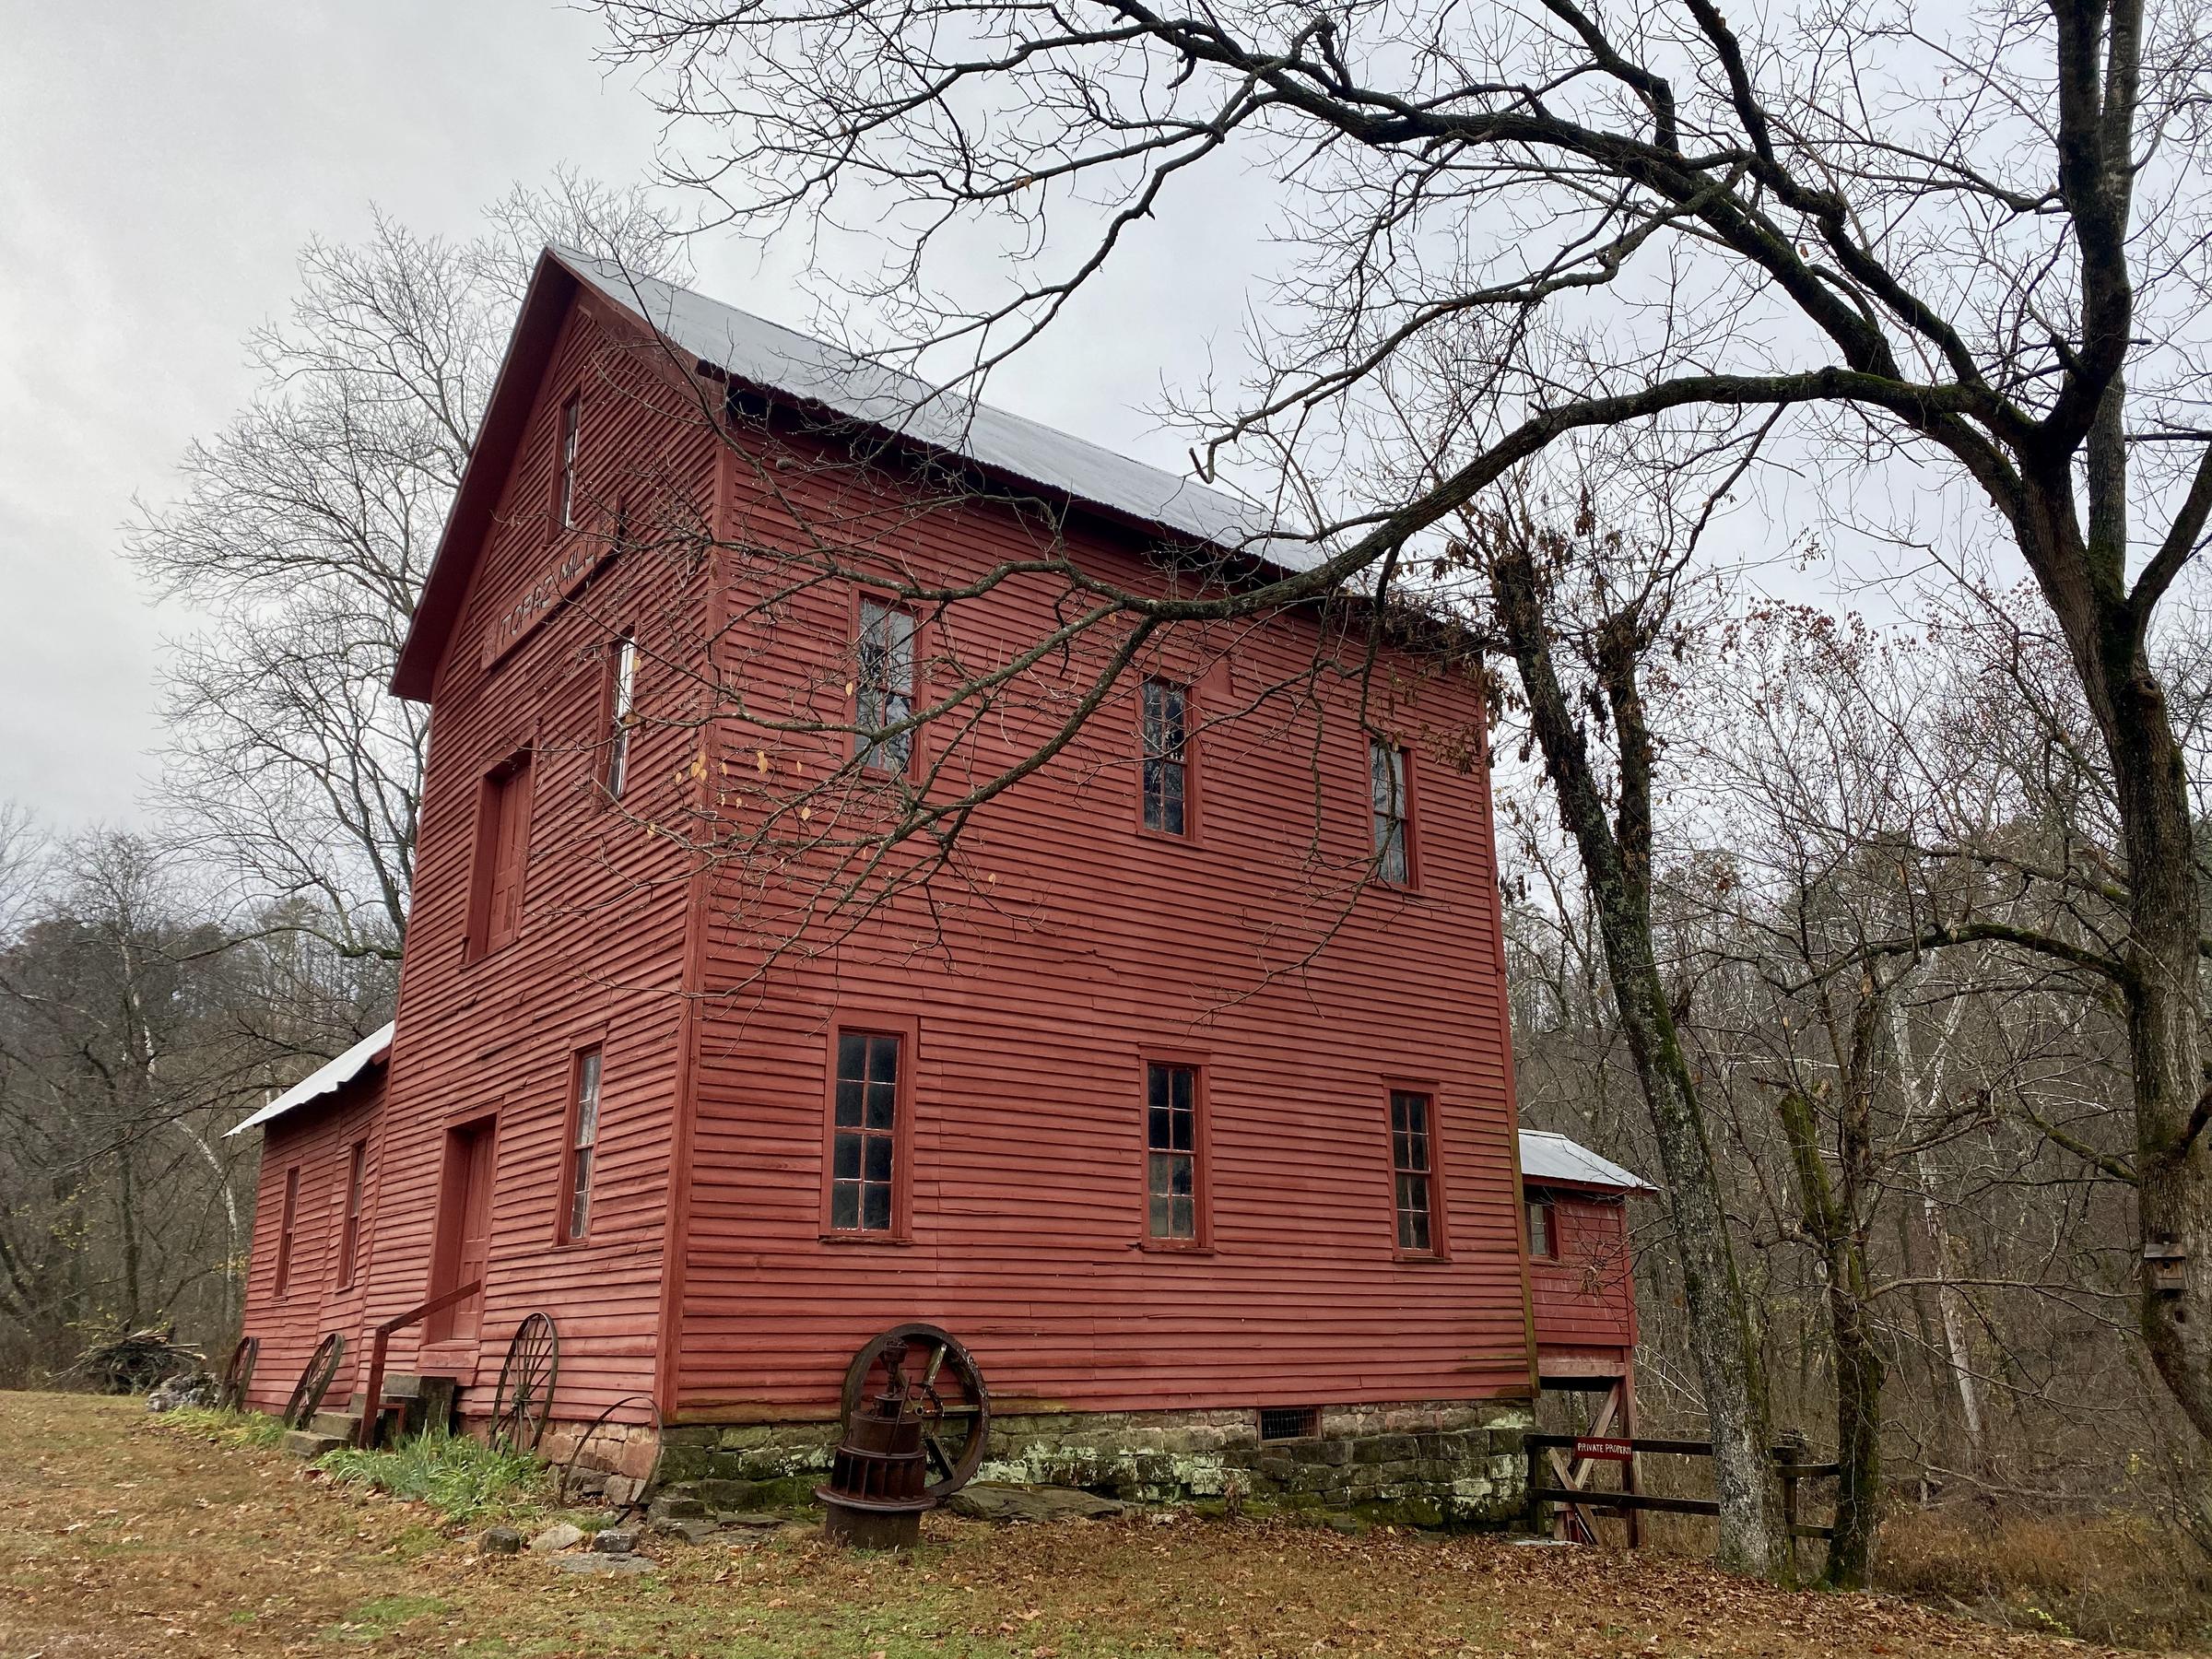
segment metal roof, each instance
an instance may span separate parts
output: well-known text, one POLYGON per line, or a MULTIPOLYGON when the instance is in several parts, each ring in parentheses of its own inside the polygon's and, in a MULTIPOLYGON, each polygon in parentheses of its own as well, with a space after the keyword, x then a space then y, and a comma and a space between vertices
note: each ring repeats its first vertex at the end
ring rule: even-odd
POLYGON ((395 1024, 387 1023, 248 1117, 226 1134, 227 1138, 262 1125, 299 1107, 337 1091, 373 1065, 384 1062, 393 1040, 395 1024))
POLYGON ((1519 1136, 1524 1183, 1565 1182, 1653 1194, 1657 1189, 1630 1171, 1566 1136, 1558 1133, 1523 1128, 1519 1136))
POLYGON ((1043 424, 933 387, 926 382, 692 291, 569 249, 556 246, 547 252, 592 289, 641 318, 679 350, 762 389, 964 457, 1002 475, 1235 551, 1247 552, 1291 571, 1308 571, 1323 561, 1323 553, 1270 512, 1236 496, 1124 456, 1043 424))

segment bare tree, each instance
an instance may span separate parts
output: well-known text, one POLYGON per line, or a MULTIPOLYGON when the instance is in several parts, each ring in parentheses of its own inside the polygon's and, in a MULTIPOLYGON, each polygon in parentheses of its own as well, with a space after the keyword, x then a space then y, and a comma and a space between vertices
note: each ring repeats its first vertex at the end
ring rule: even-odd
MULTIPOLYGON (((1300 264, 1282 285, 1248 394, 1208 422, 1206 465, 1256 457, 1270 498, 1318 510, 1333 577, 1384 570, 1515 465, 1569 431, 1717 411, 1840 486, 1871 466, 1904 467, 1979 502, 1981 533, 2026 564, 2059 632, 2115 779, 2127 930, 2099 966, 2126 1006, 2142 1242, 2173 1260, 2183 1288, 2140 1283, 2139 1324, 2161 1377, 2200 1433, 2212 1434, 2212 1149, 2204 1146, 2194 837, 2183 768, 2149 636, 2159 602, 2200 550, 2212 504, 2212 452, 2195 413, 2202 372, 2191 346, 2205 288, 2198 39, 2183 8, 2111 0, 1970 12, 1945 29, 1818 6, 1733 21, 1713 0, 1604 15, 1567 0, 1480 16, 1419 3, 1158 11, 1136 0, 1040 10, 971 0, 717 6, 604 0, 618 54, 661 65, 664 105, 708 147, 680 166, 763 234, 804 210, 884 227, 894 251, 879 287, 971 382, 1044 326, 1205 162, 1235 155, 1277 180, 1300 264), (963 305, 942 273, 971 223, 995 216, 1014 228, 1014 278, 963 305), (1410 409, 1421 441, 1411 453, 1375 435, 1410 409)), ((1764 1552, 1739 1515, 1725 1552, 1745 1562, 1764 1552)), ((2014 948, 2075 955, 2023 928, 2014 948)))
POLYGON ((287 321, 259 329, 247 343, 261 381, 253 401, 221 434, 187 451, 181 499, 141 512, 128 541, 139 568, 165 597, 182 599, 209 616, 209 629, 172 647, 165 677, 171 735, 160 797, 176 829, 253 902, 293 895, 311 901, 284 914, 325 930, 336 949, 396 959, 407 918, 426 713, 385 689, 503 351, 514 308, 541 244, 550 240, 616 256, 647 272, 675 269, 682 245, 641 197, 564 175, 549 193, 518 191, 488 212, 488 233, 465 243, 422 238, 382 217, 362 245, 311 241, 300 256, 300 289, 287 321))

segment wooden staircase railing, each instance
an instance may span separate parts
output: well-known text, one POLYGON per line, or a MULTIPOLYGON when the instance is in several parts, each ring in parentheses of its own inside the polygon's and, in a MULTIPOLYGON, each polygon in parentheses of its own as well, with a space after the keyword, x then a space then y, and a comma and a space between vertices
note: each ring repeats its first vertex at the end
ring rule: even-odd
POLYGON ((480 1277, 420 1304, 375 1326, 372 1333, 370 1361, 365 1382, 361 1417, 356 1430, 356 1444, 364 1450, 372 1446, 382 1417, 382 1390, 389 1339, 395 1332, 438 1312, 441 1312, 481 1292, 484 1283, 480 1277))

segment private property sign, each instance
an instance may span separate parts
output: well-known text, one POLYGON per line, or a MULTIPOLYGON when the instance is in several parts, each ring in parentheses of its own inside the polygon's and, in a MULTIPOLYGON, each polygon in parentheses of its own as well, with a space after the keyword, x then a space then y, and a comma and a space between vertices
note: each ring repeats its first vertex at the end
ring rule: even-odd
POLYGON ((1625 1463, 1633 1460, 1634 1443, 1629 1439, 1606 1437, 1578 1437, 1573 1443, 1572 1454, 1575 1459, 1619 1462, 1625 1463))

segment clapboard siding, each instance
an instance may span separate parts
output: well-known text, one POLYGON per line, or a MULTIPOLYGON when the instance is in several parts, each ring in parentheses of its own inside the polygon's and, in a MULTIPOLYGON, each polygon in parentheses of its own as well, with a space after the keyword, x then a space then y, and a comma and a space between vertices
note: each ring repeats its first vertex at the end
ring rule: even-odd
POLYGON ((496 1155, 486 1298, 477 1341, 418 1348, 418 1329, 394 1337, 393 1364, 456 1371, 466 1384, 490 1384, 514 1326, 533 1310, 551 1313, 562 1335, 556 1416, 579 1418, 654 1385, 669 1172, 666 1153, 678 1073, 687 913, 686 856, 652 829, 690 793, 682 677, 667 670, 698 634, 699 585, 686 560, 653 546, 624 546, 505 656, 487 668, 488 641, 539 575, 573 552, 595 559, 611 542, 618 509, 639 537, 697 510, 714 476, 705 436, 683 424, 665 378, 583 305, 564 322, 435 688, 416 881, 381 1145, 370 1319, 391 1318, 429 1294, 441 1168, 451 1124, 496 1115, 496 1155), (526 745, 532 749, 527 861, 520 936, 480 960, 468 959, 479 793, 484 776, 526 745), (604 1045, 600 1124, 588 1238, 565 1242, 559 1216, 576 1053, 604 1045), (604 796, 609 641, 626 629, 641 641, 640 712, 621 802, 604 796), (549 507, 559 410, 581 389, 580 530, 551 536, 549 507))
MULTIPOLYGON (((691 1417, 830 1410, 848 1356, 873 1331, 909 1318, 945 1324, 972 1346, 1000 1397, 1095 1408, 1478 1397, 1529 1389, 1530 1351, 1496 941, 1498 910, 1478 692, 1467 677, 1386 651, 1370 718, 1416 752, 1417 892, 1359 885, 1370 845, 1366 736, 1358 712, 1365 636, 1337 637, 1309 616, 1171 639, 1146 668, 1195 685, 1197 833, 1180 842, 1139 832, 1136 678, 1049 766, 979 812, 963 838, 965 866, 935 921, 903 900, 837 942, 829 924, 785 949, 814 870, 776 884, 725 870, 711 901, 712 961, 698 1071, 678 1408, 691 1417), (911 1241, 869 1244, 820 1237, 824 1095, 832 1021, 878 1016, 916 1021, 911 1241), (1168 1050, 1203 1063, 1210 1131, 1211 1251, 1198 1254, 1142 1249, 1142 1055, 1168 1050), (1445 1262, 1397 1258, 1386 1113, 1391 1078, 1435 1088, 1451 1250, 1445 1262)), ((772 495, 733 467, 726 538, 791 547, 834 523, 846 546, 950 582, 1041 545, 1033 520, 980 500, 901 505, 896 488, 788 438, 772 495)), ((853 626, 849 588, 819 588, 763 613, 737 567, 721 667, 761 711, 841 719, 853 626)), ((1055 582, 1018 580, 923 630, 921 696, 947 687, 947 665, 1006 663, 1051 627, 1055 582)), ((1035 749, 1106 643, 1026 676, 966 747, 932 753, 957 778, 988 775, 1035 749)), ((764 804, 750 780, 799 778, 836 761, 834 748, 727 719, 716 726, 727 827, 741 835, 764 804)), ((1162 581, 1124 537, 1076 529, 1068 549, 1089 571, 1138 588, 1162 581)))
POLYGON ((259 1173, 242 1330, 260 1343, 247 1403, 271 1412, 283 1409, 323 1334, 335 1331, 348 1343, 330 1394, 340 1402, 350 1392, 359 1359, 358 1335, 365 1289, 366 1210, 363 1217, 361 1252, 351 1283, 337 1283, 351 1151, 357 1144, 368 1144, 373 1180, 373 1134, 384 1091, 384 1070, 378 1066, 328 1098, 297 1109, 268 1125, 259 1173), (286 1296, 276 1295, 279 1238, 288 1177, 296 1168, 300 1174, 298 1220, 286 1296))
MULTIPOLYGON (((856 589, 845 581, 792 584, 789 552, 811 547, 947 581, 1047 550, 1137 590, 1169 582, 1132 532, 976 494, 960 479, 866 465, 783 419, 725 448, 702 421, 699 389, 594 301, 556 298, 566 314, 533 335, 548 355, 486 429, 519 435, 484 542, 464 590, 441 586, 430 757, 395 1040, 375 1137, 366 1297, 349 1313, 357 1337, 428 1293, 448 1130, 496 1117, 497 1158, 482 1340, 420 1349, 407 1332, 392 1359, 488 1382, 514 1323, 543 1308, 563 1332, 558 1415, 575 1418, 641 1392, 668 1418, 827 1415, 850 1353, 888 1324, 928 1318, 972 1345, 999 1399, 1092 1408, 1478 1398, 1526 1393, 1533 1380, 1482 703, 1471 674, 1386 645, 1373 664, 1364 622, 1305 611, 1176 629, 1147 646, 1100 713, 1041 770, 976 811, 927 902, 910 893, 865 914, 821 915, 822 853, 737 857, 777 803, 837 770, 840 738, 771 726, 848 719, 856 589), (824 1239, 822 1196, 830 1036, 837 1019, 912 1022, 910 1229, 897 1244, 824 1239), (1143 1248, 1142 1062, 1164 1052, 1204 1066, 1211 1248, 1183 1253, 1143 1248), (482 780, 526 746, 534 753, 521 935, 473 961, 468 957, 482 780), (1193 686, 1194 834, 1177 841, 1139 831, 1137 679, 1150 672, 1193 686), (1393 1083, 1432 1089, 1449 1252, 1433 1261, 1395 1253, 1387 1097, 1393 1083), (538 626, 521 626, 515 604, 577 544, 547 534, 557 415, 581 386, 587 535, 625 527, 625 546, 580 589, 553 582, 538 626), (1413 751, 1417 883, 1404 893, 1369 880, 1368 724, 1413 751), (606 1054, 593 1232, 583 1244, 557 1241, 573 1053, 595 1041, 606 1054), (640 727, 620 806, 603 801, 608 641, 621 629, 641 640, 640 727)), ((987 721, 920 742, 944 797, 1037 751, 1122 638, 1116 623, 1017 675, 987 721)), ((1015 659, 1054 623, 1065 582, 1031 574, 922 627, 920 696, 1015 659)), ((828 823, 865 821, 860 800, 819 802, 828 823)))
POLYGON ((1636 1341, 1636 1323, 1625 1204, 1618 1197, 1603 1197, 1563 1187, 1551 1189, 1557 1259, 1535 1259, 1529 1265, 1537 1342, 1546 1349, 1632 1350, 1636 1341))

